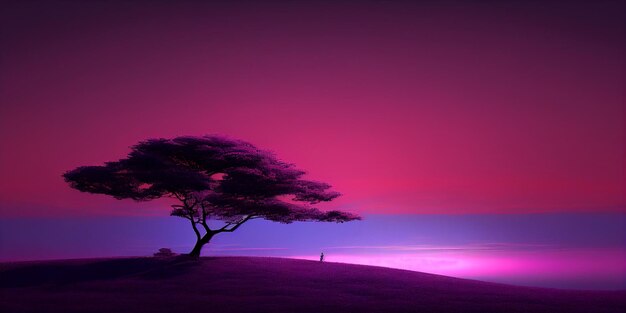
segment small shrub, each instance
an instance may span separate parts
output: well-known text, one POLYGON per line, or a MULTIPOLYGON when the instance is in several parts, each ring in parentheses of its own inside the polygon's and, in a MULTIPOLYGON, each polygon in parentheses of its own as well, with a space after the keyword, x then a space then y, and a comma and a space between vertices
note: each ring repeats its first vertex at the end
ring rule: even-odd
POLYGON ((164 258, 176 256, 177 254, 173 252, 172 251, 172 250, 168 248, 160 248, 158 252, 156 253, 154 253, 154 257, 164 258))

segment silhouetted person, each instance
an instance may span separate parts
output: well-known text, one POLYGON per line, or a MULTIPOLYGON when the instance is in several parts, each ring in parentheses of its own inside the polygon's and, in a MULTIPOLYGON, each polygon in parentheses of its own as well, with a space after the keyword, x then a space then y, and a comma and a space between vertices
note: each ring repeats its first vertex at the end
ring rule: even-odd
POLYGON ((323 262, 324 260, 324 253, 322 252, 320 256, 320 262, 323 262))

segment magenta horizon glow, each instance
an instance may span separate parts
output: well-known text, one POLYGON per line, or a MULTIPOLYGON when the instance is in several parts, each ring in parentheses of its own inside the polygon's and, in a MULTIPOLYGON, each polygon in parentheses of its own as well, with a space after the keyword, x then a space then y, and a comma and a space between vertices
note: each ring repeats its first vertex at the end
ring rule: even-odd
MULTIPOLYGON (((533 286, 554 286, 555 282, 562 281, 558 287, 568 288, 568 284, 575 283, 578 290, 585 282, 604 281, 605 285, 603 289, 622 289, 626 284, 626 249, 614 249, 552 249, 545 251, 492 251, 486 250, 451 252, 430 252, 410 253, 352 254, 325 253, 325 261, 387 267, 449 276, 510 284, 533 286)), ((315 255, 309 256, 292 256, 292 258, 300 259, 317 260, 315 255)))

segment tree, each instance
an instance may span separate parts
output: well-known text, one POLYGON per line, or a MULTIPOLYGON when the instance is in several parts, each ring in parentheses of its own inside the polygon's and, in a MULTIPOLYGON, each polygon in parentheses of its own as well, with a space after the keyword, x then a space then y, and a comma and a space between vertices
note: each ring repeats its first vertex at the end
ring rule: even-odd
POLYGON ((177 203, 172 206, 171 215, 188 219, 196 237, 196 243, 189 255, 198 258, 203 247, 217 234, 234 231, 247 221, 259 218, 282 223, 302 221, 344 222, 361 219, 356 215, 340 211, 322 211, 312 206, 318 203, 331 201, 340 195, 326 183, 301 179, 305 172, 288 163, 281 161, 271 152, 259 149, 247 142, 220 136, 204 136, 200 137, 184 136, 171 139, 149 139, 134 145, 126 158, 96 166, 82 166, 63 174, 64 179, 71 187, 83 192, 111 195, 117 199, 132 199, 138 201, 146 201, 164 197, 175 199, 177 203), (223 227, 211 228, 208 221, 212 219, 224 221, 223 227))

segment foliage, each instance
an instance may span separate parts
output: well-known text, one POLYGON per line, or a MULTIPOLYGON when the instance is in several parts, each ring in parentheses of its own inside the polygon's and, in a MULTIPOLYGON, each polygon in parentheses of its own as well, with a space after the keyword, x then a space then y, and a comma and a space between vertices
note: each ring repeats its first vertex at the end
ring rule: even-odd
POLYGON ((334 211, 325 212, 313 207, 317 203, 330 201, 341 195, 325 183, 303 179, 305 172, 288 163, 281 161, 271 152, 259 149, 247 142, 222 136, 204 136, 200 137, 184 136, 171 139, 149 139, 134 145, 126 158, 99 166, 81 166, 62 175, 72 188, 85 192, 110 195, 118 199, 133 199, 137 201, 146 201, 164 197, 174 198, 179 202, 172 206, 171 215, 189 220, 201 246, 217 233, 233 231, 248 220, 259 218, 284 223, 300 221, 346 222, 361 218, 348 212, 334 211), (221 220, 226 223, 221 228, 211 229, 206 222, 211 219, 221 220))

